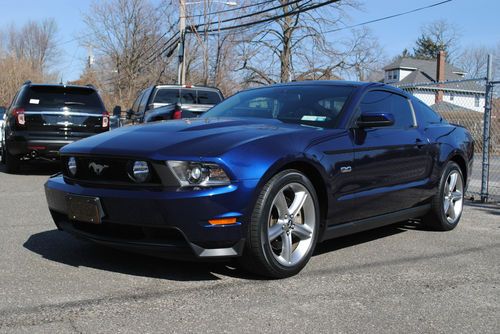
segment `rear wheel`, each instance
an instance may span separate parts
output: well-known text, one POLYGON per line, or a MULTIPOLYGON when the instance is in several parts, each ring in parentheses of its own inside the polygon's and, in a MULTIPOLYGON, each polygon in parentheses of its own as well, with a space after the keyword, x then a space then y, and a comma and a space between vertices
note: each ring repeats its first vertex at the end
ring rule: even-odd
POLYGON ((244 267, 248 270, 257 274, 275 278, 283 278, 297 274, 308 262, 313 252, 318 238, 319 218, 319 206, 314 187, 305 175, 295 170, 286 170, 273 177, 264 187, 255 205, 250 223, 247 244, 242 261, 244 267))
POLYGON ((426 217, 424 217, 424 223, 428 226, 437 230, 446 231, 454 229, 460 220, 463 208, 464 186, 464 181, 462 173, 458 165, 454 162, 450 161, 446 166, 442 175, 439 186, 438 194, 435 195, 432 202, 432 209, 426 217))
POLYGON ((3 159, 5 162, 6 168, 6 172, 11 174, 16 173, 19 171, 21 163, 20 159, 16 156, 9 153, 7 146, 6 145, 3 149, 3 159))

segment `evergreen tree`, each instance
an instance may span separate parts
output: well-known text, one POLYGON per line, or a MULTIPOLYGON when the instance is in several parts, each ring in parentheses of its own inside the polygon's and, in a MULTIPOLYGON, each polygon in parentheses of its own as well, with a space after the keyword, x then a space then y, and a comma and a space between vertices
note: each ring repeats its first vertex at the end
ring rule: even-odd
POLYGON ((413 49, 414 57, 420 59, 425 59, 427 60, 436 59, 439 51, 445 51, 448 55, 448 47, 443 43, 434 40, 430 37, 424 34, 416 40, 416 45, 413 49))

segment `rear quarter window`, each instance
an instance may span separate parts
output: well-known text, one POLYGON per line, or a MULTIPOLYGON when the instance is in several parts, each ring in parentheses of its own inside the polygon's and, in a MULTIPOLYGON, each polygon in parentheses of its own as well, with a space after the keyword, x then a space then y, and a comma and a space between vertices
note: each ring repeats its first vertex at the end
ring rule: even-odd
POLYGON ((46 109, 59 109, 65 107, 72 109, 85 110, 86 112, 97 113, 101 113, 104 111, 104 107, 98 93, 93 89, 81 87, 45 86, 31 86, 24 90, 22 98, 20 97, 21 103, 24 108, 33 110, 46 109))
POLYGON ((422 102, 418 101, 413 101, 413 103, 417 120, 417 123, 420 125, 427 126, 433 124, 437 124, 442 123, 442 117, 429 107, 422 102))
POLYGON ((208 91, 198 90, 198 103, 200 104, 204 104, 213 105, 218 104, 222 100, 220 95, 216 92, 212 91, 208 91))

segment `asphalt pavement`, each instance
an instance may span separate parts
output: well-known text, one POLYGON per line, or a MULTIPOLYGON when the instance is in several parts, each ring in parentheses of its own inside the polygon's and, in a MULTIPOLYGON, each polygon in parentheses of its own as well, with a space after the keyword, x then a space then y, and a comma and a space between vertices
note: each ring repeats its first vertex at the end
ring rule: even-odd
POLYGON ((500 333, 500 205, 467 204, 461 222, 453 232, 429 232, 413 222, 406 222, 355 235, 329 241, 319 245, 309 264, 298 276, 282 280, 266 280, 246 274, 230 263, 189 263, 170 261, 122 252, 81 241, 55 229, 45 202, 43 184, 56 167, 37 163, 17 175, 8 175, 0 168, 0 333, 182 333, 186 332, 235 333, 500 333))

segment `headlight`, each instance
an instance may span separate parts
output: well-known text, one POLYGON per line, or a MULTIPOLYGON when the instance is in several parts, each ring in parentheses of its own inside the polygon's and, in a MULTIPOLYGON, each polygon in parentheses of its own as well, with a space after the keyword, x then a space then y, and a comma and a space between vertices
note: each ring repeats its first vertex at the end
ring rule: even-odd
POLYGON ((68 160, 67 166, 68 170, 72 176, 75 176, 77 171, 77 166, 76 159, 74 157, 70 157, 68 160))
POLYGON ((230 184, 230 179, 221 167, 213 163, 204 163, 185 161, 167 161, 167 164, 170 168, 175 176, 183 187, 186 186, 200 186, 204 187, 221 186, 230 184))
POLYGON ((147 162, 143 161, 136 161, 130 165, 129 172, 128 174, 130 179, 137 183, 143 183, 150 179, 150 175, 149 166, 147 162))

